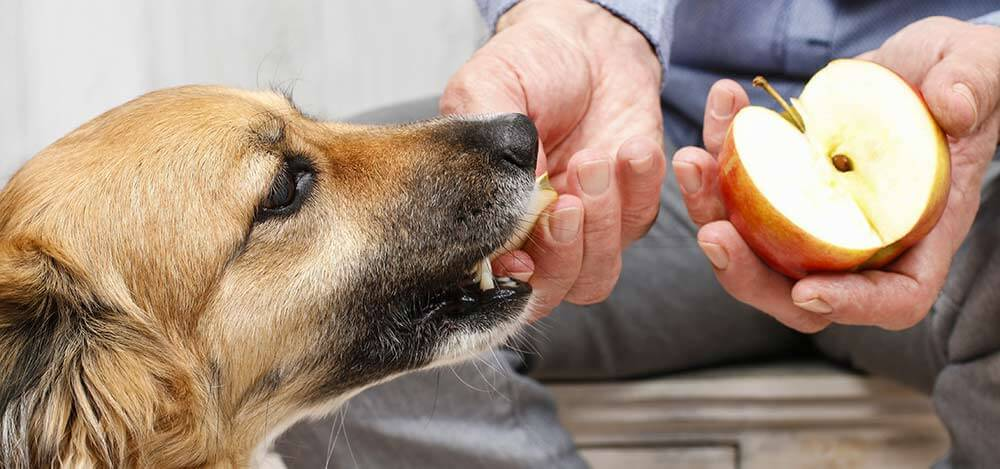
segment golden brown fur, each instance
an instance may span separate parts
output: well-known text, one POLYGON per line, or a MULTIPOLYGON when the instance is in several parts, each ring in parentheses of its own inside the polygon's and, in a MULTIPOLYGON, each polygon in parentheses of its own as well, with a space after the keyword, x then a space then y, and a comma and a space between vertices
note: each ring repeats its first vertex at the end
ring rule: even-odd
POLYGON ((481 145, 476 124, 442 121, 392 128, 357 127, 319 122, 304 116, 281 95, 207 87, 189 87, 154 92, 103 114, 42 151, 14 176, 0 196, 0 452, 0 467, 15 469, 43 467, 240 467, 249 465, 256 449, 303 415, 328 410, 364 387, 403 372, 474 351, 444 349, 459 334, 477 335, 486 346, 513 330, 523 310, 523 294, 511 299, 495 317, 478 310, 440 320, 420 297, 433 285, 449 282, 511 235, 529 190, 531 173, 495 172, 481 145), (261 223, 259 206, 287 159, 301 155, 314 166, 316 181, 299 214, 261 223), (509 199, 510 203, 476 206, 477 200, 509 199))

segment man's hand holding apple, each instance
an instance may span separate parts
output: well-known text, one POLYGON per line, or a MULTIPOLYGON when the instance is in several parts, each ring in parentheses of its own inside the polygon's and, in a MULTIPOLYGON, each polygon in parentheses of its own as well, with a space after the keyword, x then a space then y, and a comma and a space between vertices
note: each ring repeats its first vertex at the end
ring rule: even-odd
POLYGON ((718 159, 735 114, 750 103, 745 91, 732 80, 716 82, 709 95, 704 124, 705 149, 689 147, 679 150, 672 162, 692 220, 701 226, 697 239, 727 291, 736 298, 771 315, 788 326, 804 332, 817 332, 832 323, 878 326, 889 329, 902 329, 918 323, 930 310, 944 284, 952 257, 969 231, 978 208, 982 179, 1000 140, 1000 28, 974 25, 947 18, 930 18, 910 25, 885 42, 881 48, 859 57, 888 67, 921 92, 931 114, 946 134, 951 155, 950 190, 938 223, 916 244, 894 261, 876 270, 864 270, 847 273, 813 273, 796 280, 770 269, 751 249, 730 220, 720 187, 718 159))

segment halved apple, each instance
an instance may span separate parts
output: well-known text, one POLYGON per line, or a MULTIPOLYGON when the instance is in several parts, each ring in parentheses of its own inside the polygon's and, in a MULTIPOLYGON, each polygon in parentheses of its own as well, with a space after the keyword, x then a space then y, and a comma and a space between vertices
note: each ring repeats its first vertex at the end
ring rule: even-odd
POLYGON ((937 222, 946 205, 950 183, 950 156, 947 140, 917 91, 892 71, 869 61, 846 59, 833 61, 810 79, 798 100, 789 105, 760 77, 754 85, 763 86, 785 107, 784 115, 759 106, 749 106, 737 113, 729 130, 720 157, 720 189, 732 223, 753 250, 773 269, 798 279, 811 272, 879 268, 925 236, 937 222))

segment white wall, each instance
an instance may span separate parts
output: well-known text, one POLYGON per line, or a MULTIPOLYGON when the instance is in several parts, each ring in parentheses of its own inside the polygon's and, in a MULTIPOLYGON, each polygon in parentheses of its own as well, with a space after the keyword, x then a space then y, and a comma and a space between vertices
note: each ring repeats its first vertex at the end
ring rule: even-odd
POLYGON ((439 93, 449 77, 473 51, 486 32, 472 0, 0 0, 0 184, 32 154, 100 112, 149 90, 182 84, 209 83, 251 88, 292 87, 296 101, 306 112, 334 120, 371 108, 439 93))

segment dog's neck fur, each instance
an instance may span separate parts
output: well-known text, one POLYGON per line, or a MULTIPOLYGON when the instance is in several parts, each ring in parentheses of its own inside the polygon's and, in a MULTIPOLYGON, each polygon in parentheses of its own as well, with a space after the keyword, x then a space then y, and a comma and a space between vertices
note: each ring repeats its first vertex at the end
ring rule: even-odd
MULTIPOLYGON (((58 466, 88 468, 147 467, 247 467, 257 446, 271 434, 273 424, 285 421, 298 410, 273 403, 270 395, 246 404, 235 398, 242 390, 229 388, 212 361, 191 351, 192 332, 162 330, 123 293, 97 299, 80 286, 82 275, 71 275, 67 262, 57 263, 33 249, 0 250, 0 362, 0 430, 0 466, 10 469, 58 466), (19 265, 22 269, 2 269, 19 265)), ((118 291, 123 289, 106 288, 102 291, 118 291)))
POLYGON ((267 422, 254 417, 253 409, 237 408, 230 414, 218 400, 217 383, 205 367, 183 365, 199 363, 196 357, 168 357, 165 351, 179 348, 154 346, 154 341, 139 341, 136 347, 95 353, 87 349, 101 344, 80 345, 59 356, 60 363, 43 375, 40 384, 8 406, 0 424, 3 461, 14 462, 10 469, 33 467, 57 461, 65 467, 97 468, 114 467, 203 467, 234 468, 252 466, 255 448, 268 437, 267 422), (24 434, 31 440, 27 443, 10 440, 24 434))

